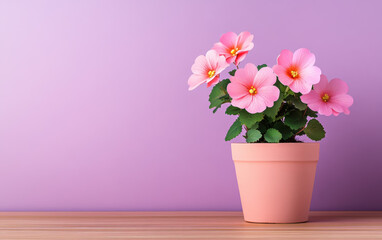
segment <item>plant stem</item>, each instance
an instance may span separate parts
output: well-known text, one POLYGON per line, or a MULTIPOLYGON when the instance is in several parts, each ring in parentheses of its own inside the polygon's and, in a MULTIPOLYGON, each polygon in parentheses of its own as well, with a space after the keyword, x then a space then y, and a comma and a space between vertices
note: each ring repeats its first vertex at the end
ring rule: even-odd
POLYGON ((276 118, 275 117, 275 121, 276 121, 280 120, 284 118, 283 114, 282 116, 280 116, 276 118))
POLYGON ((287 86, 284 93, 285 95, 289 90, 289 86, 287 86))
POLYGON ((296 135, 303 131, 306 127, 305 125, 304 127, 295 134, 294 137, 298 136, 296 135))
POLYGON ((304 112, 303 116, 305 116, 305 115, 307 111, 308 107, 307 106, 304 112))

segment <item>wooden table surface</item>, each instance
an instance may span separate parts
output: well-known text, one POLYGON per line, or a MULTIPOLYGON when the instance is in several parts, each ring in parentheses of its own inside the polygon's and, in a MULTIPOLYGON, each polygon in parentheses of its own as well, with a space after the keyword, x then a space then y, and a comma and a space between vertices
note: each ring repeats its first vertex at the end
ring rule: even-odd
POLYGON ((73 240, 80 239, 382 239, 382 212, 311 212, 309 222, 296 224, 256 224, 244 222, 241 212, 1 212, 0 217, 0 239, 69 239, 73 240))

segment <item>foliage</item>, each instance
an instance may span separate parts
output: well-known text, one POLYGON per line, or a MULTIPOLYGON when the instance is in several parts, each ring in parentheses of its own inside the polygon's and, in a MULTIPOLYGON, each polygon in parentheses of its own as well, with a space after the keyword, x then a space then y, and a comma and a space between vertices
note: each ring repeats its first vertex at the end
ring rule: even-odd
POLYGON ((265 143, 300 142, 299 137, 305 135, 314 141, 318 141, 324 138, 326 133, 323 127, 317 119, 318 114, 328 116, 333 115, 337 116, 341 113, 350 114, 349 108, 353 103, 353 97, 348 94, 348 85, 340 79, 336 78, 330 81, 315 64, 315 55, 309 49, 299 48, 293 52, 286 49, 282 51, 277 58, 277 64, 272 67, 262 64, 257 66, 248 62, 243 68, 239 69, 248 52, 252 50, 254 45, 252 41, 254 36, 248 32, 237 34, 229 32, 220 37, 221 41, 215 44, 213 48, 207 51, 205 55, 199 55, 195 60, 191 68, 192 74, 188 80, 188 90, 193 90, 204 83, 209 87, 214 85, 209 96, 210 108, 215 113, 227 102, 225 113, 236 119, 226 134, 225 140, 229 141, 240 135, 245 130, 243 135, 247 143, 265 143), (228 72, 229 78, 219 81, 223 71, 232 64, 236 67, 228 72))
MULTIPOLYGON (((225 114, 233 116, 237 116, 237 118, 229 129, 225 138, 226 141, 230 141, 240 135, 244 127, 246 131, 244 136, 247 143, 266 142, 272 143, 287 142, 297 142, 296 136, 301 136, 305 134, 312 140, 317 141, 325 137, 325 132, 322 126, 317 119, 317 112, 312 110, 304 103, 300 99, 301 94, 292 91, 277 80, 275 86, 279 88, 280 92, 279 99, 274 102, 273 106, 267 108, 264 112, 260 113, 252 114, 243 109, 230 105, 226 109, 225 114)), ((227 87, 230 82, 230 79, 224 79, 214 86, 209 97, 210 107, 214 113, 225 103, 230 103, 232 99, 228 96, 227 87)), ((236 69, 228 73, 234 77, 236 69)), ((267 65, 264 64, 258 66, 258 70, 267 65)))
POLYGON ((314 119, 311 119, 308 124, 304 131, 309 138, 316 141, 320 140, 325 137, 326 132, 325 131, 323 127, 318 120, 314 119))
POLYGON ((246 142, 250 143, 258 141, 262 136, 261 132, 259 130, 255 129, 252 129, 248 130, 246 137, 246 142))
POLYGON ((242 125, 239 119, 237 119, 231 126, 226 135, 225 140, 227 141, 231 140, 239 135, 242 131, 242 125))
POLYGON ((209 96, 210 105, 209 108, 214 108, 213 113, 214 113, 220 108, 222 104, 227 103, 231 101, 231 99, 227 91, 227 86, 230 82, 230 80, 229 79, 225 79, 216 84, 213 88, 209 96))
POLYGON ((277 130, 273 128, 269 128, 266 132, 264 136, 265 140, 270 143, 278 143, 282 138, 282 134, 277 130))

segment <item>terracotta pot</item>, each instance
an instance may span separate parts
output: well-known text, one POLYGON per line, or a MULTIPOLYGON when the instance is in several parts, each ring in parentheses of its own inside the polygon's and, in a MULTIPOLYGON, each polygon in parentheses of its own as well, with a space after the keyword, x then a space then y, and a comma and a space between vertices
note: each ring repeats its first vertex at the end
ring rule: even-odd
POLYGON ((234 161, 244 216, 245 221, 263 223, 291 223, 304 222, 308 221, 308 217, 316 169, 317 162, 319 158, 319 143, 231 143, 232 155, 234 161))

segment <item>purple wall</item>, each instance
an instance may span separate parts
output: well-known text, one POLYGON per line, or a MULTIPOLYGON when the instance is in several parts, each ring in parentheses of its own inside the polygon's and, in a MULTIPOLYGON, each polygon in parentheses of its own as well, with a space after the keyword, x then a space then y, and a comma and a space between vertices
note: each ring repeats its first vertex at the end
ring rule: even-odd
POLYGON ((231 1, 65 1, 48 1, 0 1, 0 210, 239 210, 240 204, 229 143, 224 142, 225 133, 234 119, 219 111, 214 116, 208 108, 208 90, 203 86, 192 92, 187 91, 187 81, 195 57, 206 52, 225 32, 248 30, 255 35, 255 47, 244 62, 274 64, 281 49, 308 48, 316 54, 317 64, 329 78, 338 77, 346 81, 355 100, 350 116, 321 117, 328 134, 322 142, 312 206, 313 210, 382 210, 382 202, 381 91, 382 18, 380 1, 231 1))

